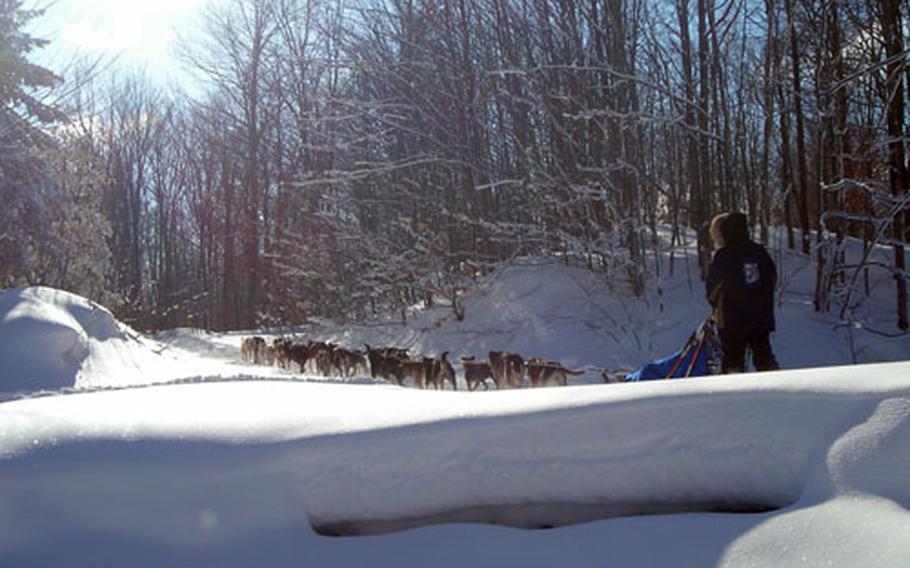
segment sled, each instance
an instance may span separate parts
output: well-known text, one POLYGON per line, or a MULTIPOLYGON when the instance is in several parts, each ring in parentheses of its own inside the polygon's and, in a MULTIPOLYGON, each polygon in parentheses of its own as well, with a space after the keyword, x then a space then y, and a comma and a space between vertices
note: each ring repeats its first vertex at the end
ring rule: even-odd
POLYGON ((705 376, 719 373, 722 354, 715 324, 712 316, 708 316, 696 329, 690 336, 685 345, 678 351, 667 357, 653 361, 630 373, 625 376, 624 382, 632 382, 705 376))

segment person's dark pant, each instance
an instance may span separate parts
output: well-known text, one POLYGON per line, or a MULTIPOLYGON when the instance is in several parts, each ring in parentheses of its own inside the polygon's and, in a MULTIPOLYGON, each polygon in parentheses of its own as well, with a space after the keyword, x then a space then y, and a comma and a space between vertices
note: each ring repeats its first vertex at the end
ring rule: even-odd
POLYGON ((779 365, 773 353, 770 342, 770 333, 766 332, 721 330, 719 334, 721 340, 723 352, 722 373, 728 373, 745 372, 745 362, 746 350, 751 348, 753 363, 757 371, 767 371, 779 369, 779 365))

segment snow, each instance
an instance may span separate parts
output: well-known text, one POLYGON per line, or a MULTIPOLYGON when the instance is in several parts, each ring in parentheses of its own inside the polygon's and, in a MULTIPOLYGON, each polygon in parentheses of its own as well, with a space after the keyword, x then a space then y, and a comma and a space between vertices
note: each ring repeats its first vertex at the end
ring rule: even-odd
MULTIPOLYGON (((495 393, 424 392, 379 385, 338 385, 283 381, 244 381, 169 385, 13 400, 0 405, 0 479, 0 556, 17 566, 67 559, 69 565, 91 565, 101 552, 74 556, 71 544, 86 541, 133 565, 166 565, 179 558, 230 566, 250 565, 230 553, 241 541, 260 548, 263 558, 291 563, 314 555, 333 565, 363 562, 377 554, 417 556, 428 540, 470 538, 495 551, 489 559, 468 548, 441 563, 494 565, 491 557, 543 566, 554 554, 535 555, 545 541, 560 548, 612 538, 610 553, 634 566, 644 540, 669 531, 673 545, 646 554, 660 565, 780 566, 780 548, 793 558, 834 559, 836 566, 862 566, 870 549, 880 557, 875 566, 904 566, 910 534, 910 495, 906 475, 910 451, 910 362, 642 384, 585 386, 495 393), (369 534, 432 525, 396 535, 350 540, 351 549, 313 533, 369 534), (475 523, 541 527, 595 521, 521 536, 475 523), (676 513, 671 516, 603 520, 617 515, 676 513), (719 556, 704 565, 704 541, 719 556), (745 528, 731 536, 728 522, 745 528)), ((598 562, 597 548, 569 552, 579 566, 598 562)))
MULTIPOLYGON (((67 292, 45 287, 30 287, 5 290, 0 296, 0 394, 71 388, 81 389, 102 387, 113 388, 191 379, 195 377, 218 378, 236 378, 250 375, 250 369, 236 361, 236 347, 224 347, 220 353, 206 342, 206 349, 214 354, 209 356, 183 348, 175 341, 173 345, 145 337, 115 319, 109 310, 89 300, 67 292)), ((164 336, 184 338, 185 343, 205 335, 203 331, 175 330, 164 336)), ((260 376, 280 376, 279 372, 258 368, 255 373, 260 376)), ((199 346, 198 339, 190 347, 199 346)))
MULTIPOLYGON (((648 302, 631 299, 596 275, 566 265, 532 262, 502 270, 465 300, 466 321, 454 321, 444 307, 412 312, 407 324, 312 325, 284 331, 359 346, 365 343, 408 346, 416 354, 483 355, 492 348, 550 357, 587 372, 569 387, 486 392, 418 391, 364 378, 328 379, 238 363, 242 333, 216 334, 180 328, 147 339, 116 320, 107 310, 75 295, 44 288, 13 289, 0 295, 0 469, 0 566, 402 566, 659 566, 690 567, 867 566, 904 568, 910 555, 910 351, 906 337, 887 338, 837 326, 805 306, 809 273, 796 256, 782 262, 787 289, 781 298, 775 347, 787 370, 771 373, 627 384, 601 384, 599 369, 630 367, 677 349, 705 313, 699 285, 689 286, 683 272, 649 284, 663 289, 648 302), (857 359, 874 364, 843 365, 857 359)), ((883 296, 867 306, 873 317, 888 312, 883 296)))

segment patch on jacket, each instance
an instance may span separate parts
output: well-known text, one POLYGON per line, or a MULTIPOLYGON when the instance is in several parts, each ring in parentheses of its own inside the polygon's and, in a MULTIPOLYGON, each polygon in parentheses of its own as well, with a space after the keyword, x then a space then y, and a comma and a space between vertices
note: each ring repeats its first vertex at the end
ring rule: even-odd
POLYGON ((751 259, 744 259, 742 267, 743 273, 743 286, 746 288, 758 288, 761 284, 761 278, 759 266, 759 262, 757 260, 749 258, 751 259))

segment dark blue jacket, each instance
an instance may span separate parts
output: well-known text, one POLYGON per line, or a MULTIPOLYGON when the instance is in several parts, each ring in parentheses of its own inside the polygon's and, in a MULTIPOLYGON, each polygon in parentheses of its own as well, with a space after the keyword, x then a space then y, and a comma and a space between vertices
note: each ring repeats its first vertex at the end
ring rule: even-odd
POLYGON ((774 262, 762 246, 747 239, 734 241, 716 252, 711 263, 706 284, 706 292, 709 301, 716 311, 718 328, 722 330, 756 332, 769 332, 775 330, 774 305, 773 295, 777 280, 777 274, 774 262))

